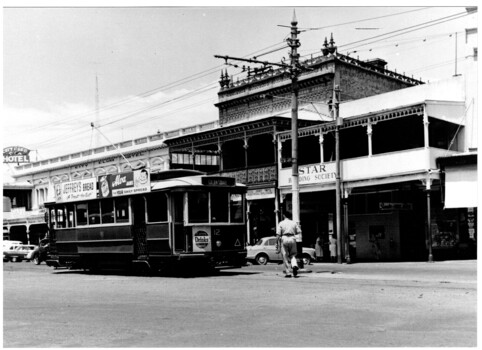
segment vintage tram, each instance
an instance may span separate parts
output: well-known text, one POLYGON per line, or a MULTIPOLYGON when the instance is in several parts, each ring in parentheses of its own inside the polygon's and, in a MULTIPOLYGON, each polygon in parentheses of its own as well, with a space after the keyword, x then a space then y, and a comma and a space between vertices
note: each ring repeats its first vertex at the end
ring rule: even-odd
POLYGON ((78 268, 92 270, 114 267, 144 266, 157 271, 168 264, 185 262, 211 267, 244 266, 246 254, 245 186, 228 177, 212 176, 193 170, 170 170, 150 174, 146 168, 118 174, 109 174, 93 178, 55 184, 53 190, 54 197, 51 202, 47 203, 51 256, 47 261, 48 266, 78 268))

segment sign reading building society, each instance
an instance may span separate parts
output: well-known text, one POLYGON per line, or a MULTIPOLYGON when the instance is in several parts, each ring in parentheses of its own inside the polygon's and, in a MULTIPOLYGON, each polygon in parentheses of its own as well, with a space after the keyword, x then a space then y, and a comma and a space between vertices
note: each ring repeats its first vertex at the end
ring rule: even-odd
MULTIPOLYGON (((336 182, 336 165, 333 161, 333 163, 328 163, 300 166, 298 167, 299 175, 299 184, 302 185, 336 182)), ((279 176, 279 186, 292 186, 292 168, 281 169, 279 176)))
POLYGON ((147 169, 142 169, 116 174, 111 174, 100 176, 98 177, 99 187, 99 197, 102 198, 113 197, 141 193, 150 192, 150 177, 147 169))
POLYGON ((4 163, 28 163, 30 162, 30 158, 29 156, 30 150, 26 148, 18 146, 11 146, 3 149, 3 150, 4 163))

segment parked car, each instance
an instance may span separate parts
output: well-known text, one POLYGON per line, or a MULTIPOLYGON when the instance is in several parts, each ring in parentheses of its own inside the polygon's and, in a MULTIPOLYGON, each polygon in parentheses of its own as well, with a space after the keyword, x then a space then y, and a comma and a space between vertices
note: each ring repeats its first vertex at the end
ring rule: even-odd
POLYGON ((49 253, 50 249, 49 241, 48 239, 44 239, 40 241, 40 245, 36 246, 34 250, 30 252, 27 256, 28 259, 32 261, 37 265, 39 265, 42 261, 46 261, 48 258, 49 253))
POLYGON ((27 258, 27 254, 35 249, 36 245, 29 245, 22 244, 18 245, 11 245, 8 250, 4 250, 3 255, 3 261, 21 262, 23 260, 28 260, 27 258))
MULTIPOLYGON (((252 246, 247 246, 247 261, 254 261, 256 264, 265 265, 269 262, 278 262, 283 260, 281 253, 276 253, 276 237, 263 237, 256 243, 252 246)), ((306 247, 303 247, 303 252, 302 256, 304 265, 307 265, 316 260, 315 249, 306 247)))
POLYGON ((21 243, 13 243, 13 241, 7 241, 9 242, 4 242, 3 249, 2 248, 3 254, 3 261, 6 262, 10 261, 10 254, 14 252, 18 246, 19 246, 23 243, 19 241, 17 241, 21 243))
POLYGON ((10 246, 15 245, 19 245, 24 243, 22 241, 8 240, 3 240, 3 250, 5 250, 9 248, 10 246))

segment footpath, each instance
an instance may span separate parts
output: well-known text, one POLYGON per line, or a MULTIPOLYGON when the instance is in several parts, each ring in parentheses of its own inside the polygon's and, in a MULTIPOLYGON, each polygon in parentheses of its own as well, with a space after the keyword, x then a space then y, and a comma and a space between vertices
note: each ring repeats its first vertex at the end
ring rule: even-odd
POLYGON ((316 277, 320 276, 334 278, 375 279, 381 280, 433 282, 444 283, 452 283, 477 284, 477 260, 452 260, 450 261, 422 262, 380 262, 344 264, 332 263, 313 263, 305 267, 304 275, 312 277, 316 277))
MULTIPOLYGON (((351 264, 325 263, 314 262, 304 267, 305 271, 301 271, 300 276, 307 278, 319 278, 344 279, 398 281, 410 281, 415 282, 467 284, 477 288, 477 260, 452 260, 446 261, 425 262, 423 261, 415 262, 358 262, 351 264)), ((265 275, 283 276, 284 264, 269 263, 266 265, 249 265, 241 268, 244 272, 251 271, 265 275)))

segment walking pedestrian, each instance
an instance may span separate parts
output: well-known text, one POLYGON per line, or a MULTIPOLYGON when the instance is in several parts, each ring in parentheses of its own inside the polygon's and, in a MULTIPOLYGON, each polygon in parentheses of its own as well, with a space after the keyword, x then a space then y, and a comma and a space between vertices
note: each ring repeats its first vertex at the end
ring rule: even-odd
POLYGON ((330 256, 331 262, 336 262, 337 254, 337 243, 336 238, 337 237, 331 236, 329 240, 330 241, 329 244, 330 256))
POLYGON ((321 236, 318 236, 315 243, 315 252, 317 261, 322 261, 323 259, 323 241, 321 236))
POLYGON ((276 233, 278 238, 277 243, 282 255, 286 273, 285 277, 291 277, 292 273, 295 278, 296 277, 299 269, 296 261, 297 247, 295 236, 296 234, 300 234, 301 230, 298 224, 291 220, 291 214, 286 212, 283 215, 283 220, 279 223, 278 228, 276 233))

